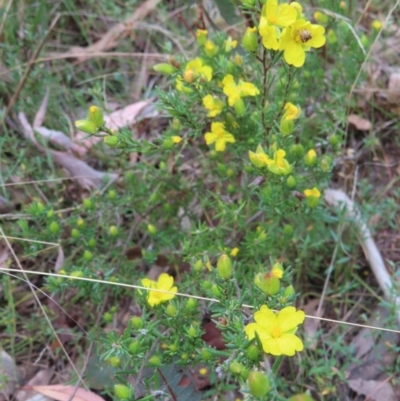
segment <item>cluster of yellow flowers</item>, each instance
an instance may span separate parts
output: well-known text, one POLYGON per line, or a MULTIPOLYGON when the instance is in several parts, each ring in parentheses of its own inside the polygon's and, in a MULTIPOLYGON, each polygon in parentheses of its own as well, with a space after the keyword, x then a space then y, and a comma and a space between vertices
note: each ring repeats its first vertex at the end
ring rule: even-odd
POLYGON ((302 6, 297 2, 278 4, 278 0, 267 0, 266 4, 263 6, 259 26, 259 32, 262 38, 262 43, 266 49, 284 51, 284 58, 287 63, 296 67, 302 67, 305 61, 305 52, 312 48, 321 48, 325 43, 326 39, 324 35, 325 31, 324 26, 313 24, 306 20, 302 12, 302 6))

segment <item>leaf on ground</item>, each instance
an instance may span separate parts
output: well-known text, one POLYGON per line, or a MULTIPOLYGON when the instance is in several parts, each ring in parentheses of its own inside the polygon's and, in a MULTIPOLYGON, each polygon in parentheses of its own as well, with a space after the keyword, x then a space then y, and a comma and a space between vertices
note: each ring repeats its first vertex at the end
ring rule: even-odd
POLYGON ((34 118, 32 126, 35 129, 43 125, 47 109, 49 96, 49 90, 46 90, 46 93, 38 110, 34 118))
POLYGON ((43 126, 39 126, 41 127, 34 128, 34 130, 54 144, 62 147, 66 149, 66 150, 70 150, 80 155, 84 155, 87 151, 87 149, 75 143, 66 135, 60 131, 49 129, 43 126))
MULTIPOLYGON (((303 325, 303 329, 305 334, 305 337, 309 344, 308 348, 315 350, 318 344, 318 339, 316 335, 319 328, 319 319, 307 318, 306 319, 303 325)), ((322 308, 320 316, 317 316, 317 312, 320 299, 312 299, 304 305, 303 309, 306 315, 320 317, 324 314, 324 308, 322 308)))
POLYGON ((348 117, 348 122, 353 125, 355 126, 355 128, 361 131, 368 131, 371 129, 372 125, 370 121, 359 116, 354 114, 350 114, 348 117))
POLYGON ((393 103, 399 103, 400 101, 400 72, 395 72, 397 73, 393 73, 389 76, 388 89, 389 91, 388 96, 388 100, 393 103))
POLYGON ((0 395, 5 396, 7 400, 9 395, 13 395, 15 391, 16 384, 18 383, 18 370, 13 358, 4 350, 0 350, 0 395))
MULTIPOLYGON (((147 0, 135 9, 134 13, 124 21, 115 25, 108 31, 97 41, 91 45, 86 47, 76 46, 71 47, 66 53, 62 53, 64 57, 69 55, 71 58, 75 58, 82 62, 91 58, 91 53, 106 51, 111 49, 117 46, 120 40, 128 35, 136 28, 137 24, 145 18, 149 13, 153 11, 161 0, 147 0)), ((57 54, 51 56, 57 56, 57 54)))
MULTIPOLYGON (((26 385, 35 386, 40 386, 47 385, 50 381, 54 373, 54 368, 47 369, 41 369, 30 379, 26 385)), ((23 390, 19 390, 15 395, 15 401, 32 401, 33 399, 37 400, 37 393, 32 391, 23 390)), ((43 401, 52 400, 46 397, 47 398, 43 398, 43 401)))
MULTIPOLYGON (((108 176, 110 180, 114 180, 118 178, 118 174, 101 172, 94 169, 83 161, 70 154, 63 152, 48 150, 54 162, 65 169, 72 178, 76 179, 80 186, 88 190, 96 188, 102 184, 105 177, 108 176)), ((35 137, 34 132, 24 113, 20 112, 18 116, 25 137, 33 143, 41 152, 47 152, 38 142, 35 137)))
POLYGON ((358 394, 366 396, 368 400, 373 401, 396 401, 397 398, 390 383, 387 382, 371 380, 356 379, 354 380, 349 380, 348 383, 350 388, 358 394))
POLYGON ((90 391, 78 388, 75 393, 75 386, 53 385, 47 386, 24 386, 23 388, 35 391, 48 397, 52 398, 57 401, 106 401, 102 397, 90 391), (74 393, 76 394, 71 398, 74 393))

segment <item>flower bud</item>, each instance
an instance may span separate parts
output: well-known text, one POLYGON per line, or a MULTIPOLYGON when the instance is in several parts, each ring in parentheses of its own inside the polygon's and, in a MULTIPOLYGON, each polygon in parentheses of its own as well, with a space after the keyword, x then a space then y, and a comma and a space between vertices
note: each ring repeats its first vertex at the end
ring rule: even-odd
POLYGON ((329 19, 327 15, 319 11, 317 11, 314 13, 314 17, 316 21, 323 25, 328 23, 329 21, 329 19))
POLYGON ((172 139, 171 138, 167 138, 163 140, 162 146, 165 150, 169 150, 173 148, 174 147, 174 143, 172 139))
POLYGON ((292 134, 294 130, 294 121, 290 119, 282 119, 280 125, 280 132, 281 132, 283 136, 288 136, 292 134))
POLYGON ((319 202, 319 198, 314 196, 311 196, 306 198, 307 203, 310 208, 314 208, 318 206, 319 202))
POLYGON ((88 262, 89 262, 93 259, 93 255, 91 251, 85 250, 83 256, 84 260, 88 262))
POLYGON ((183 74, 183 78, 184 82, 189 83, 187 84, 193 83, 195 79, 195 75, 194 71, 189 69, 190 70, 185 70, 183 74))
POLYGON ((103 315, 103 320, 105 323, 109 323, 112 322, 113 318, 113 314, 109 312, 105 312, 103 315))
POLYGON ((254 283, 258 288, 267 295, 273 295, 277 294, 280 288, 280 279, 275 276, 270 272, 266 273, 260 273, 255 276, 254 283))
POLYGON ((78 239, 80 236, 80 231, 74 228, 71 231, 71 237, 75 239, 78 239))
POLYGON ((115 384, 114 387, 114 392, 115 396, 122 400, 130 400, 132 396, 132 390, 128 387, 124 385, 120 384, 115 384))
POLYGON ((334 44, 338 42, 337 36, 335 31, 333 29, 329 29, 326 36, 328 44, 334 44))
POLYGON ((288 236, 291 236, 293 233, 293 227, 291 225, 287 224, 286 224, 283 229, 283 233, 288 236))
POLYGON ((211 291, 214 297, 218 299, 222 297, 222 293, 220 289, 216 284, 212 284, 211 291))
POLYGON ((49 218, 49 219, 54 217, 54 210, 49 210, 47 213, 47 218, 49 218))
POLYGON ((113 225, 109 227, 109 234, 113 237, 119 236, 118 235, 119 231, 117 227, 114 225, 113 225))
POLYGON ((208 30, 198 29, 196 33, 196 36, 197 42, 200 46, 204 46, 206 44, 207 40, 208 30))
POLYGON ((171 125, 172 129, 176 131, 178 131, 181 127, 181 123, 179 119, 177 118, 173 118, 171 125))
POLYGON ((251 361, 255 361, 259 360, 261 354, 260 351, 256 345, 252 344, 246 349, 246 357, 251 361))
POLYGON ((201 272, 203 270, 204 266, 203 261, 200 259, 198 259, 193 265, 193 269, 198 272, 201 272))
POLYGON ((234 104, 234 109, 237 115, 240 116, 244 115, 244 114, 246 110, 245 104, 243 100, 244 99, 238 99, 234 104))
POLYGON ((340 141, 339 135, 338 137, 336 134, 331 134, 333 135, 330 135, 328 139, 329 143, 333 146, 335 146, 339 145, 340 141))
POLYGON ((284 296, 287 297, 294 295, 295 295, 295 291, 293 286, 291 285, 287 287, 286 287, 284 291, 284 296))
POLYGON ((289 152, 297 157, 299 157, 303 156, 304 152, 304 147, 300 144, 294 144, 291 148, 289 152))
POLYGON ((167 63, 160 63, 153 66, 153 70, 162 74, 166 75, 170 75, 176 72, 176 68, 172 65, 167 63))
POLYGON ((154 355, 151 357, 150 357, 148 361, 150 366, 155 367, 160 367, 162 364, 161 360, 158 356, 154 355))
POLYGON ((147 228, 147 232, 148 230, 149 234, 154 235, 158 234, 157 233, 157 229, 154 225, 150 224, 148 224, 147 228))
POLYGON ((110 357, 107 361, 110 365, 116 368, 118 368, 121 364, 121 359, 118 357, 112 356, 114 357, 110 357))
POLYGON ((213 355, 208 348, 202 348, 200 352, 200 355, 203 360, 204 361, 208 361, 212 359, 213 355))
POLYGON ((140 351, 140 345, 138 341, 133 341, 129 344, 128 348, 129 352, 134 355, 139 353, 140 351))
POLYGON ((216 44, 210 40, 207 40, 204 46, 204 50, 208 57, 214 57, 218 52, 218 46, 214 45, 216 44))
POLYGON ((208 291, 208 290, 212 290, 212 288, 213 284, 209 281, 208 280, 204 280, 202 284, 203 289, 204 289, 208 291))
POLYGON ((69 274, 70 276, 71 277, 75 277, 80 278, 84 277, 84 273, 80 270, 75 270, 77 271, 73 271, 69 274))
POLYGON ((113 147, 117 146, 119 142, 119 140, 118 136, 113 135, 111 136, 105 136, 104 139, 104 144, 105 142, 108 146, 113 147))
POLYGON ((233 61, 235 65, 240 67, 241 65, 242 67, 243 61, 243 57, 238 54, 235 54, 234 59, 234 61, 233 61))
POLYGON ((297 184, 295 178, 291 175, 287 178, 286 183, 287 187, 291 189, 295 188, 296 184, 297 184))
POLYGON ((245 366, 241 363, 235 360, 233 361, 232 361, 229 367, 230 372, 235 375, 240 375, 243 370, 244 368, 245 370, 245 366))
POLYGON ((317 161, 317 155, 314 149, 310 149, 307 153, 304 158, 304 163, 305 161, 306 166, 311 167, 315 166, 315 165, 317 161))
POLYGON ((315 401, 314 398, 313 398, 306 392, 307 393, 297 394, 289 398, 288 401, 315 401))
POLYGON ((92 122, 96 127, 98 129, 104 126, 104 120, 103 115, 100 109, 96 106, 92 106, 89 108, 88 119, 88 120, 92 122))
POLYGON ((96 240, 93 238, 92 238, 88 240, 88 245, 90 248, 94 248, 97 244, 96 240))
POLYGON ((231 260, 228 255, 224 254, 223 253, 218 260, 217 265, 217 270, 221 278, 225 280, 229 280, 232 274, 232 264, 231 260))
POLYGON ((267 376, 259 371, 252 371, 249 375, 248 380, 248 384, 250 392, 254 397, 263 397, 269 392, 270 388, 269 380, 267 376))
POLYGON ((331 168, 332 160, 329 155, 324 155, 321 160, 320 163, 321 170, 324 172, 328 172, 331 168))
POLYGON ((54 221, 49 224, 49 229, 51 233, 56 234, 59 232, 60 228, 59 224, 56 222, 54 221))
POLYGON ((189 298, 186 303, 186 306, 189 311, 196 311, 198 307, 198 302, 197 300, 193 298, 189 298))
POLYGON ((90 134, 96 134, 98 131, 98 127, 96 124, 89 120, 79 120, 75 121, 75 127, 81 131, 90 134))
POLYGON ((169 317, 173 317, 177 316, 178 312, 178 310, 174 304, 169 303, 165 311, 166 313, 169 317))
POLYGON ((194 338, 198 336, 198 329, 193 325, 191 325, 187 331, 187 333, 190 338, 194 338))
POLYGON ((242 47, 249 52, 254 52, 257 50, 258 46, 258 40, 256 32, 257 31, 256 27, 252 27, 252 28, 248 27, 244 36, 242 40, 242 47))
POLYGON ((228 184, 227 188, 227 192, 230 194, 234 194, 235 193, 237 189, 235 185, 233 184, 228 184))
POLYGON ((133 328, 137 330, 142 329, 144 324, 143 323, 143 319, 139 316, 133 316, 130 320, 133 328))

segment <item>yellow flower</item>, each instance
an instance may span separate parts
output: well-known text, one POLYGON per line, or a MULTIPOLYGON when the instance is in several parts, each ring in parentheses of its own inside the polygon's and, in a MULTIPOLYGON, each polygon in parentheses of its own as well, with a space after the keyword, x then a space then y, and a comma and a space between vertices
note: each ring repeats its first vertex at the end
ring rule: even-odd
POLYGON ((382 25, 381 21, 377 20, 374 20, 371 25, 372 25, 373 28, 377 31, 381 30, 382 29, 382 25))
POLYGON ((141 280, 143 286, 151 289, 148 293, 147 301, 151 307, 153 307, 161 303, 165 302, 174 298, 177 291, 177 287, 172 285, 175 283, 173 277, 165 273, 164 273, 159 276, 158 281, 154 281, 147 278, 141 280), (168 291, 168 292, 160 292, 155 290, 168 291))
POLYGON ((182 141, 182 137, 175 135, 176 136, 172 136, 171 138, 174 144, 178 144, 182 141))
POLYGON ((224 106, 224 103, 218 98, 211 95, 207 95, 201 100, 203 100, 203 104, 206 109, 209 110, 208 117, 214 117, 221 113, 222 110, 224 106))
POLYGON ((215 151, 224 151, 226 147, 226 143, 234 143, 235 139, 233 135, 226 131, 223 123, 219 122, 211 123, 211 132, 207 132, 204 136, 207 145, 211 145, 211 144, 215 143, 215 151))
POLYGON ((229 53, 231 50, 236 48, 237 46, 237 40, 233 40, 232 37, 228 37, 228 39, 224 42, 224 46, 225 52, 229 53))
POLYGON ((218 46, 214 45, 216 44, 210 40, 207 40, 204 46, 205 53, 210 57, 211 57, 215 56, 218 52, 218 46))
POLYGON ((301 67, 305 61, 305 51, 308 51, 310 47, 317 48, 322 47, 325 43, 326 39, 324 35, 325 31, 324 27, 309 22, 303 19, 299 19, 292 25, 284 29, 281 36, 280 48, 279 49, 284 51, 284 58, 287 63, 296 67, 301 67))
POLYGON ((271 272, 273 276, 279 279, 281 279, 283 276, 284 269, 280 263, 275 263, 272 268, 271 272))
POLYGON ((255 153, 251 151, 249 151, 249 158, 251 162, 254 166, 258 168, 262 168, 267 166, 275 162, 271 159, 269 157, 264 151, 261 145, 258 145, 258 146, 255 153))
POLYGON ((230 254, 232 257, 236 257, 239 251, 239 249, 240 248, 236 247, 232 249, 230 253, 230 254))
POLYGON ((208 31, 206 30, 198 29, 196 33, 197 42, 201 45, 203 46, 206 43, 207 39, 208 31))
POLYGON ((263 305, 254 315, 255 323, 248 324, 245 328, 246 335, 251 341, 257 334, 261 342, 264 352, 277 356, 282 355, 293 356, 296 351, 302 351, 304 347, 300 338, 295 335, 298 325, 304 322, 305 316, 304 311, 298 311, 293 307, 286 307, 276 314, 265 305, 263 305))
POLYGON ((274 153, 274 157, 273 162, 268 165, 268 169, 273 173, 279 175, 286 175, 291 173, 292 171, 292 167, 289 163, 285 158, 286 153, 284 150, 280 149, 275 152, 274 153))
POLYGON ((231 74, 227 74, 224 78, 222 82, 223 90, 224 94, 228 97, 228 104, 232 107, 238 101, 243 97, 254 96, 258 95, 260 93, 257 87, 253 84, 249 82, 245 82, 240 80, 238 84, 235 83, 234 78, 231 74))
MULTIPOLYGON (((183 74, 183 80, 188 83, 194 82, 195 80, 199 79, 203 80, 207 82, 211 81, 213 72, 211 67, 204 64, 202 58, 196 58, 186 64, 185 70, 183 74)), ((178 77, 176 81, 176 89, 180 91, 189 92, 193 89, 186 87, 182 81, 182 77, 178 77)))
POLYGON ((301 108, 292 104, 292 103, 289 102, 285 104, 284 109, 285 111, 283 115, 282 120, 292 120, 296 119, 300 116, 301 112, 301 108))
POLYGON ((260 20, 259 31, 262 38, 262 42, 265 48, 269 49, 278 50, 279 48, 280 31, 277 27, 286 27, 294 23, 297 18, 297 10, 292 5, 286 4, 278 5, 278 0, 267 0, 267 2, 263 8, 260 20))
POLYGON ((303 191, 304 194, 307 198, 310 197, 320 198, 320 191, 315 187, 311 189, 307 189, 303 191))

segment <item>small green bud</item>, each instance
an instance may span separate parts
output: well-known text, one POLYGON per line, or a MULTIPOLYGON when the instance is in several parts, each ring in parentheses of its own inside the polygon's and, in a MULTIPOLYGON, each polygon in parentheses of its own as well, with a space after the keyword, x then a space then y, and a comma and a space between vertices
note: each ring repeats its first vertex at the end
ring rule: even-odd
POLYGON ((77 239, 80 237, 80 231, 75 228, 74 227, 71 231, 71 234, 72 238, 77 239))
POLYGON ((328 139, 330 144, 333 146, 335 146, 339 145, 340 141, 339 135, 338 137, 336 134, 331 134, 333 135, 330 135, 328 139))
POLYGON ((288 136, 292 134, 294 130, 294 121, 290 119, 291 120, 286 119, 282 119, 281 123, 280 124, 280 132, 281 132, 283 136, 288 136))
POLYGON ((286 287, 284 291, 284 296, 287 297, 294 295, 295 293, 294 287, 291 285, 287 287, 286 287))
MULTIPOLYGON (((338 42, 336 33, 333 29, 329 29, 326 36, 328 44, 334 44, 338 42)), ((361 37, 362 44, 366 47, 368 47, 365 45, 368 45, 368 40, 366 36, 364 34, 363 36, 367 39, 366 44, 364 41, 364 44, 361 37)))
POLYGON ((210 351, 210 350, 206 348, 202 348, 200 354, 200 355, 204 362, 205 361, 210 361, 212 359, 213 355, 210 351))
POLYGON ((93 203, 90 198, 86 198, 84 199, 83 200, 83 205, 86 210, 88 210, 92 209, 93 205, 93 203))
POLYGON ((165 311, 168 316, 173 317, 177 316, 178 312, 178 310, 174 304, 169 303, 165 311))
POLYGON ((87 250, 85 250, 83 256, 84 260, 90 262, 92 259, 93 261, 93 253, 87 250))
POLYGON ((319 198, 315 196, 311 196, 306 198, 307 203, 310 208, 315 208, 319 203, 319 198))
POLYGON ((58 223, 54 221, 49 224, 49 229, 51 233, 56 234, 60 231, 60 227, 58 223))
POLYGON ((124 385, 120 384, 115 384, 114 387, 114 392, 115 396, 122 400, 130 400, 132 396, 132 390, 128 387, 124 385))
POLYGON ((105 312, 103 315, 103 320, 105 323, 109 323, 112 322, 113 318, 113 314, 109 312, 105 312))
POLYGON ((270 389, 270 385, 268 377, 264 374, 259 371, 252 371, 249 375, 248 380, 248 384, 250 392, 254 397, 263 397, 268 393, 270 389))
POLYGON ((152 355, 154 356, 150 357, 148 361, 150 366, 155 367, 160 367, 162 364, 161 359, 156 355, 152 355))
POLYGON ((161 170, 165 170, 163 171, 167 170, 167 164, 163 161, 162 160, 159 164, 160 171, 161 170))
POLYGON ((245 367, 243 364, 235 360, 233 361, 232 361, 229 367, 230 372, 235 375, 240 375, 243 370, 245 367))
POLYGON ((270 295, 271 296, 277 294, 280 288, 280 279, 276 277, 270 273, 260 273, 255 276, 254 283, 257 287, 261 289, 266 295, 270 295))
POLYGON ((142 329, 144 325, 143 320, 142 318, 138 316, 135 316, 131 318, 131 323, 133 328, 137 330, 142 329))
POLYGON ((244 102, 243 99, 238 99, 234 104, 234 109, 237 115, 240 116, 244 115, 246 111, 246 107, 244 102))
POLYGON ((295 144, 291 147, 290 152, 290 153, 297 157, 302 157, 304 153, 304 147, 300 144, 295 144))
POLYGON ((251 361, 255 361, 259 360, 261 354, 260 351, 256 345, 252 344, 246 349, 246 357, 251 361))
POLYGON ((227 177, 230 178, 234 177, 235 173, 235 171, 231 168, 229 168, 226 172, 227 177))
MULTIPOLYGON (((333 30, 329 30, 328 33, 327 37, 328 43, 337 43, 337 39, 336 34, 333 30), (333 40, 333 42, 330 41, 333 40)), ((369 38, 364 34, 362 34, 360 40, 361 44, 367 49, 369 48, 370 42, 369 38)))
POLYGON ((139 353, 140 351, 140 345, 138 341, 133 341, 129 344, 128 348, 129 352, 134 355, 139 353))
POLYGON ((75 277, 79 278, 84 277, 84 273, 80 270, 76 270, 78 271, 74 271, 70 273, 70 277, 75 277))
POLYGON ((173 65, 166 63, 160 63, 153 66, 153 70, 162 74, 166 75, 170 75, 176 72, 177 71, 175 67, 173 65))
POLYGON ((198 332, 197 328, 193 325, 191 325, 187 331, 187 333, 190 338, 194 338, 198 336, 198 332))
POLYGON ((94 248, 97 244, 97 241, 93 238, 92 238, 88 240, 88 245, 90 248, 94 248))
POLYGON ((291 225, 287 224, 286 224, 283 229, 283 233, 288 236, 291 236, 293 233, 293 227, 291 225))
POLYGON ((85 221, 81 218, 79 218, 76 223, 77 227, 82 228, 85 226, 85 221))
POLYGON ((213 284, 210 281, 206 280, 204 282, 203 280, 202 286, 206 291, 207 289, 207 291, 212 289, 213 284))
POLYGON ((110 357, 107 361, 110 365, 116 368, 118 368, 121 364, 121 359, 118 357, 112 356, 114 357, 110 357))
POLYGON ((104 126, 104 120, 103 115, 100 109, 96 106, 92 106, 89 108, 88 119, 89 121, 93 123, 96 127, 98 129, 104 126))
POLYGON ((328 172, 331 168, 332 163, 332 159, 328 155, 324 155, 321 160, 320 163, 321 170, 324 172, 328 172))
POLYGON ((98 131, 98 126, 92 122, 88 120, 78 120, 76 121, 75 122, 75 127, 79 130, 86 133, 91 134, 96 134, 98 131))
POLYGON ((119 236, 118 235, 119 231, 117 227, 113 225, 109 227, 109 234, 113 237, 119 236))
POLYGON ((217 270, 221 278, 225 280, 229 280, 232 274, 232 264, 231 260, 228 255, 224 254, 223 253, 218 260, 217 265, 217 270))
POLYGON ((212 284, 211 291, 214 297, 218 299, 222 297, 222 293, 220 289, 216 284, 212 284))
POLYGON ((307 153, 304 158, 304 163, 305 161, 306 166, 311 167, 315 166, 315 165, 317 161, 317 155, 314 149, 310 149, 307 153))
POLYGON ((288 401, 316 401, 307 393, 301 393, 303 394, 298 394, 293 396, 288 399, 288 401))
POLYGON ((217 168, 218 166, 218 169, 221 174, 225 174, 227 170, 227 168, 225 164, 223 163, 218 163, 217 168))
POLYGON ((187 353, 183 353, 181 356, 182 361, 187 361, 189 359, 189 355, 187 353))
POLYGON ((47 213, 47 217, 50 219, 54 217, 54 210, 49 210, 47 213))
POLYGON ((257 30, 256 27, 251 27, 253 28, 248 27, 244 36, 242 40, 242 47, 249 52, 254 52, 257 50, 258 46, 257 30))
POLYGON ((173 148, 174 147, 174 143, 172 139, 171 138, 167 138, 163 140, 162 147, 167 150, 169 150, 173 148))
POLYGON ((117 192, 114 190, 112 189, 108 191, 108 198, 111 200, 115 200, 117 196, 117 192))
POLYGON ((295 188, 297 183, 296 182, 295 178, 291 175, 287 178, 286 183, 287 187, 291 189, 295 188))
POLYGON ((227 188, 227 192, 230 194, 234 194, 237 190, 236 186, 232 184, 228 184, 227 188))
POLYGON ((148 230, 149 234, 154 235, 158 234, 157 233, 157 229, 154 225, 150 224, 148 224, 147 228, 147 232, 148 230))
POLYGON ((186 303, 186 306, 189 311, 196 311, 198 307, 198 302, 197 300, 193 298, 189 298, 186 303))
POLYGON ((200 259, 198 259, 193 265, 193 269, 198 272, 201 272, 203 270, 204 266, 203 261, 200 259))
POLYGON ((119 142, 119 140, 118 136, 114 135, 110 136, 105 136, 104 139, 104 144, 105 142, 108 146, 113 147, 117 146, 119 142))

